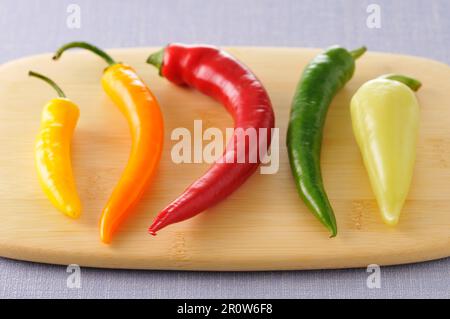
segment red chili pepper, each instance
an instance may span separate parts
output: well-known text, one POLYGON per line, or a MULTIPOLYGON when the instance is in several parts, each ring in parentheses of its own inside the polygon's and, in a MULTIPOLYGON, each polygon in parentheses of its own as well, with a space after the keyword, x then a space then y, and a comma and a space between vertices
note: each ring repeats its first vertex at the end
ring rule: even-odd
POLYGON ((162 50, 151 55, 147 62, 156 66, 162 75, 175 84, 192 87, 222 103, 234 118, 235 128, 233 136, 220 159, 201 177, 190 186, 176 199, 160 212, 149 229, 150 233, 154 235, 161 229, 171 224, 191 218, 224 199, 242 185, 255 171, 269 148, 271 140, 271 130, 274 126, 274 115, 270 99, 263 85, 249 69, 225 52, 210 46, 188 46, 177 44, 171 44, 162 50), (237 160, 237 154, 240 150, 242 136, 237 133, 237 128, 242 128, 246 133, 249 128, 257 131, 257 143, 245 143, 245 161, 237 160), (257 160, 253 162, 249 159, 257 153, 257 160), (266 129, 266 136, 260 134, 265 131, 259 129, 266 129))

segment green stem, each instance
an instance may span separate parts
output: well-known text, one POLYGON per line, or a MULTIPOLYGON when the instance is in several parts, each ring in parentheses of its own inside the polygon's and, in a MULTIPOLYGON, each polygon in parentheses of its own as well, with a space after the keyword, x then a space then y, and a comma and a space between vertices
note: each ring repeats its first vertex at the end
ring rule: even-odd
POLYGON ((65 51, 69 49, 76 48, 80 48, 85 49, 94 53, 103 59, 107 62, 109 66, 116 64, 118 63, 109 55, 106 52, 95 46, 86 42, 72 42, 65 45, 58 49, 53 57, 53 60, 58 60, 65 51))
POLYGON ((352 51, 350 51, 350 53, 355 60, 362 56, 367 50, 368 49, 364 46, 362 47, 352 51))
POLYGON ((162 49, 150 55, 146 62, 155 66, 158 69, 160 76, 161 74, 162 67, 164 55, 164 49, 162 49))
POLYGON ((397 81, 402 83, 406 85, 412 90, 416 92, 416 90, 417 92, 422 85, 422 83, 421 82, 413 78, 408 77, 403 75, 395 74, 388 74, 378 77, 380 78, 387 79, 397 81))
POLYGON ((64 98, 66 98, 66 96, 62 89, 52 80, 49 78, 43 75, 36 72, 30 71, 29 72, 29 76, 38 78, 44 81, 54 88, 56 92, 57 92, 59 97, 64 98))

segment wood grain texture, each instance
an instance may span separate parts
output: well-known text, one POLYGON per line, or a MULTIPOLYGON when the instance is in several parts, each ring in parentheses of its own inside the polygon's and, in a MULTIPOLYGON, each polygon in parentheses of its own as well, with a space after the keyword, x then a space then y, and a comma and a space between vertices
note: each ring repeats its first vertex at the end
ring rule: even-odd
POLYGON ((99 243, 97 226, 101 210, 120 175, 128 157, 130 138, 126 121, 101 90, 99 79, 105 64, 87 52, 69 52, 58 63, 50 61, 50 55, 42 55, 14 61, 0 67, 0 214, 0 256, 52 263, 114 268, 215 270, 254 270, 358 267, 374 263, 385 265, 429 260, 450 255, 450 128, 447 124, 450 116, 450 68, 444 64, 420 58, 376 53, 369 53, 358 61, 355 77, 336 97, 330 109, 325 129, 322 162, 325 184, 336 213, 339 229, 338 238, 329 239, 326 231, 307 210, 297 195, 290 173, 285 146, 286 127, 292 95, 304 66, 319 51, 313 49, 231 48, 230 52, 254 70, 268 90, 275 108, 277 125, 280 129, 280 171, 273 175, 256 174, 227 200, 193 219, 167 228, 155 237, 148 236, 146 229, 157 212, 207 169, 208 164, 172 164, 170 151, 175 142, 170 140, 170 132, 177 127, 192 128, 194 119, 202 119, 204 127, 230 128, 233 122, 222 106, 197 92, 174 86, 164 79, 158 77, 154 69, 143 62, 152 48, 110 50, 115 57, 134 66, 159 99, 166 122, 166 140, 159 172, 135 213, 122 228, 112 245, 108 246, 99 243), (391 229, 382 223, 351 129, 349 111, 349 99, 362 83, 381 74, 391 72, 403 73, 420 79, 424 85, 418 93, 421 109, 421 124, 416 169, 411 190, 398 227, 391 229), (85 210, 78 221, 69 220, 53 208, 40 189, 33 163, 33 147, 43 105, 55 95, 49 87, 25 75, 29 69, 45 73, 55 79, 81 109, 80 121, 74 136, 73 159, 76 179, 85 210))

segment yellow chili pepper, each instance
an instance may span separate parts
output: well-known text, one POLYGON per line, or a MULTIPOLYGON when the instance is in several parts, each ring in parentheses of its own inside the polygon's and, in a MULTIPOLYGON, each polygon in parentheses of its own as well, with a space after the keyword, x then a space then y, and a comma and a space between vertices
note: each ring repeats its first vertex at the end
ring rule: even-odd
POLYGON ((413 91, 417 91, 421 85, 419 81, 400 75, 386 75, 363 84, 353 97, 351 103, 351 113, 354 135, 359 146, 366 169, 368 173, 371 185, 378 203, 383 221, 387 224, 392 226, 397 224, 408 193, 413 174, 416 151, 416 143, 419 126, 419 104, 413 91))
POLYGON ((47 103, 43 110, 40 130, 35 145, 35 161, 40 183, 45 193, 55 207, 68 216, 72 218, 77 218, 81 212, 81 203, 76 188, 71 165, 71 141, 73 133, 79 117, 79 110, 77 106, 67 98, 62 90, 50 79, 40 74, 30 71, 29 75, 43 80, 48 83, 57 91, 59 98, 53 99, 47 103))
POLYGON ((128 162, 118 183, 103 210, 100 222, 100 240, 105 243, 110 243, 114 234, 126 219, 133 211, 155 173, 161 156, 164 135, 163 120, 159 105, 155 97, 138 75, 130 66, 114 61, 107 53, 96 47, 85 42, 73 42, 63 46, 56 53, 53 59, 57 59, 67 50, 73 48, 81 48, 89 50, 104 59, 110 65, 103 71, 102 84, 104 90, 128 120, 133 144, 128 162))

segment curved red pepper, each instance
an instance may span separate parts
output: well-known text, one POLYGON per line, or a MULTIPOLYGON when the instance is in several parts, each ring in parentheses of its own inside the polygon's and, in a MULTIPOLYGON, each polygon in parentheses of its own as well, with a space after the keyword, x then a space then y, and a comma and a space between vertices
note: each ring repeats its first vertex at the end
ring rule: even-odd
POLYGON ((274 126, 274 115, 270 99, 264 87, 254 74, 245 66, 223 51, 211 46, 188 46, 177 44, 171 44, 163 50, 150 56, 148 62, 160 68, 160 74, 175 84, 192 87, 222 103, 234 118, 235 131, 222 156, 206 173, 192 184, 176 199, 160 212, 149 229, 150 234, 155 235, 157 231, 168 225, 185 220, 194 216, 222 200, 232 193, 254 173, 269 148, 271 140, 271 130, 274 126), (245 142, 245 161, 236 162, 238 135, 235 128, 247 129, 252 127, 259 133, 261 128, 265 128, 267 132, 266 141, 262 141, 258 133, 256 146, 245 142), (252 163, 248 160, 251 153, 257 151, 257 161, 252 163), (230 164, 230 158, 234 159, 230 164))

